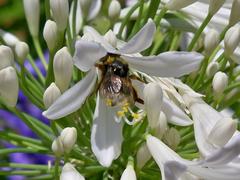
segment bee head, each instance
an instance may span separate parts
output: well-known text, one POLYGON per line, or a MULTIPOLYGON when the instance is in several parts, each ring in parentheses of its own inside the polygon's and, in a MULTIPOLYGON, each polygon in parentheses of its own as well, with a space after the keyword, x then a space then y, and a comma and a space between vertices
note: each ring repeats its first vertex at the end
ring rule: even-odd
POLYGON ((129 68, 128 70, 128 65, 123 63, 124 62, 118 61, 120 60, 116 60, 114 61, 110 64, 109 65, 108 69, 109 67, 109 69, 112 73, 121 77, 126 77, 128 74, 129 68))

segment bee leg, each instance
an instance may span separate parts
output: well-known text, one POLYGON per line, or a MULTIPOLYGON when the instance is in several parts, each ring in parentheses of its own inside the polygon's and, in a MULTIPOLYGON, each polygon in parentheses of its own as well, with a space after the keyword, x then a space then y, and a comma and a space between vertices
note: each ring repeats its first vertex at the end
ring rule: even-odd
POLYGON ((137 80, 141 82, 146 84, 146 81, 137 76, 133 74, 129 75, 129 78, 133 80, 137 80))

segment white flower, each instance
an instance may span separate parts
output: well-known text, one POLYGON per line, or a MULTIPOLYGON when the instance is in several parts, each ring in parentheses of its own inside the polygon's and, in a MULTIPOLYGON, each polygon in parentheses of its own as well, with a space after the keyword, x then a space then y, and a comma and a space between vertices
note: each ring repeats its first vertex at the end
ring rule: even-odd
POLYGON ((216 93, 216 95, 218 95, 222 94, 226 87, 227 87, 228 83, 228 76, 223 72, 220 71, 216 73, 213 78, 212 85, 214 93, 216 93))
POLYGON ((191 4, 196 2, 198 0, 169 0, 167 4, 166 3, 166 7, 170 10, 178 10, 188 6, 191 5, 191 4))
POLYGON ((75 127, 66 127, 68 128, 64 128, 61 133, 60 136, 60 138, 62 142, 64 150, 64 152, 69 153, 72 149, 76 142, 77 138, 77 131, 75 127))
POLYGON ((136 174, 132 165, 128 164, 130 165, 127 165, 126 169, 124 170, 122 175, 120 179, 121 180, 137 180, 136 174))
POLYGON ((62 172, 60 176, 60 180, 85 180, 85 178, 76 170, 72 164, 68 163, 67 163, 63 166, 62 171, 62 172))
POLYGON ((43 95, 43 101, 46 108, 49 108, 56 100, 61 94, 61 92, 59 88, 57 87, 55 83, 51 83, 50 85, 45 91, 43 95))
POLYGON ((211 29, 206 35, 204 39, 204 44, 205 50, 207 55, 211 55, 211 54, 217 46, 219 43, 219 34, 215 29, 211 29))
POLYGON ((16 44, 15 49, 15 53, 20 64, 23 64, 25 59, 27 56, 29 52, 29 47, 27 43, 20 41, 19 40, 16 44))
POLYGON ((1 70, 0 71, 0 96, 5 104, 11 107, 17 106, 16 105, 18 98, 18 89, 19 91, 18 77, 16 71, 13 67, 10 66, 5 68, 1 70))
POLYGON ((47 20, 44 27, 43 31, 43 35, 44 39, 45 40, 50 51, 53 51, 56 47, 58 36, 57 25, 54 21, 48 20, 47 20))
POLYGON ((148 147, 151 154, 161 170, 162 178, 164 180, 176 180, 181 179, 179 180, 194 179, 202 179, 227 180, 225 179, 231 180, 235 180, 239 179, 240 171, 240 167, 237 163, 237 158, 235 163, 233 160, 239 155, 240 151, 240 135, 237 136, 232 140, 233 141, 222 148, 213 152, 202 160, 192 161, 186 160, 182 158, 175 152, 158 139, 150 135, 148 135, 146 139, 147 143, 147 147, 148 147))
POLYGON ((119 18, 121 9, 121 3, 120 5, 119 1, 115 0, 112 0, 110 4, 108 9, 108 13, 109 17, 113 20, 117 20, 119 18))
POLYGON ((56 85, 58 86, 62 93, 63 92, 69 87, 71 81, 73 69, 73 62, 71 54, 68 52, 67 47, 64 47, 59 50, 58 50, 54 56, 53 64, 53 68, 55 80, 56 85))
POLYGON ((224 39, 224 45, 225 49, 224 49, 226 54, 228 55, 232 55, 235 50, 239 44, 240 40, 240 26, 238 25, 236 25, 232 27, 226 32, 224 39))
POLYGON ((14 56, 12 51, 10 47, 4 45, 0 45, 0 70, 5 68, 9 66, 13 66, 14 64, 14 56))
MULTIPOLYGON (((42 114, 51 119, 56 119, 67 115, 79 109, 89 95, 93 90, 95 86, 97 78, 96 63, 101 63, 100 58, 112 59, 119 58, 123 61, 128 64, 129 68, 144 72, 150 75, 168 77, 178 77, 198 69, 200 63, 203 58, 201 54, 194 52, 168 52, 160 54, 157 56, 142 57, 139 53, 149 47, 152 42, 154 33, 156 28, 152 20, 149 20, 147 24, 130 40, 126 43, 117 43, 117 47, 115 48, 92 28, 87 26, 84 30, 84 34, 83 38, 77 41, 75 46, 76 50, 74 57, 74 63, 81 71, 88 72, 85 78, 68 90, 46 111, 42 114)), ((94 121, 92 129, 91 140, 92 149, 100 163, 104 166, 110 166, 113 160, 119 157, 121 151, 122 133, 122 122, 117 123, 121 117, 116 114, 119 112, 119 107, 108 107, 104 99, 100 97, 98 93, 96 107, 94 115, 94 121)), ((173 115, 175 110, 178 112, 179 108, 171 109, 172 105, 168 100, 164 101, 166 114, 173 115)), ((140 117, 131 112, 134 118, 138 119, 140 117)))
POLYGON ((64 31, 67 26, 69 13, 69 5, 68 0, 50 0, 50 6, 52 13, 53 18, 55 21, 57 25, 59 31, 64 31))
POLYGON ((38 0, 24 0, 23 2, 25 14, 27 21, 30 33, 31 33, 31 35, 35 37, 38 36, 39 30, 40 11, 40 1, 38 0))

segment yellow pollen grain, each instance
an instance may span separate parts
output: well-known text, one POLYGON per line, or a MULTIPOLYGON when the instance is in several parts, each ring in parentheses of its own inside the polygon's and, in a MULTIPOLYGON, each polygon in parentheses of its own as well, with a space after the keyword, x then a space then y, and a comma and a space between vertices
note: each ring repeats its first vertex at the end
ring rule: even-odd
POLYGON ((112 106, 112 100, 110 99, 106 99, 106 105, 108 106, 112 106))
POLYGON ((132 117, 135 119, 139 119, 140 115, 139 117, 139 114, 135 113, 132 113, 132 117))
POLYGON ((123 108, 122 106, 122 111, 126 113, 127 111, 128 113, 128 108, 124 106, 123 108))
POLYGON ((123 117, 125 115, 124 111, 118 111, 117 114, 118 117, 123 117))

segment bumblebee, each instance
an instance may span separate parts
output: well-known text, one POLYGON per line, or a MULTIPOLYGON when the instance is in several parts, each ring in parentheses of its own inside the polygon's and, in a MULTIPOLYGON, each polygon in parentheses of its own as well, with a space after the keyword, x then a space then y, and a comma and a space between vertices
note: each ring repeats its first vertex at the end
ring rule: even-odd
POLYGON ((133 88, 131 80, 131 76, 129 74, 129 69, 128 64, 125 63, 121 58, 116 56, 114 57, 108 56, 107 58, 102 60, 102 64, 98 64, 96 65, 102 72, 102 78, 99 85, 99 93, 101 98, 103 98, 108 106, 123 106, 126 104, 132 105, 137 101, 141 103, 143 103, 141 99, 138 98, 136 90, 133 88))

